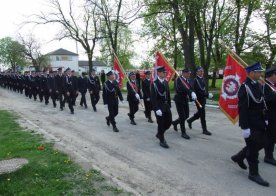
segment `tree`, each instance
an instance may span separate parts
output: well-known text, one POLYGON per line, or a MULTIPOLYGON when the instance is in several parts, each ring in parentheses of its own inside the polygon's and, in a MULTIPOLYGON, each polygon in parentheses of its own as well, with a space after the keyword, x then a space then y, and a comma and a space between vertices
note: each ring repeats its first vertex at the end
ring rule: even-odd
POLYGON ((42 55, 41 51, 41 44, 35 39, 34 35, 30 34, 28 36, 24 37, 21 35, 19 35, 19 39, 21 43, 24 47, 25 48, 24 53, 27 59, 31 61, 36 71, 41 71, 42 68, 45 67, 49 66, 49 59, 46 55, 42 55))
POLYGON ((89 71, 91 71, 93 67, 93 63, 92 60, 96 43, 99 40, 103 38, 99 36, 99 29, 102 23, 101 19, 96 11, 96 6, 87 6, 84 2, 77 5, 73 4, 76 2, 73 0, 67 0, 68 4, 68 8, 63 8, 59 0, 49 0, 50 5, 49 5, 52 10, 51 12, 38 14, 33 16, 36 19, 33 21, 28 21, 28 23, 43 24, 58 24, 63 28, 59 34, 56 39, 60 40, 66 38, 74 40, 80 44, 86 52, 89 64, 89 71), (79 8, 79 15, 73 12, 79 8))
POLYGON ((17 71, 17 68, 26 65, 26 61, 24 52, 25 50, 24 46, 22 45, 17 41, 16 41, 9 37, 5 37, 5 38, 0 39, 0 62, 9 67, 11 67, 14 72, 17 71))

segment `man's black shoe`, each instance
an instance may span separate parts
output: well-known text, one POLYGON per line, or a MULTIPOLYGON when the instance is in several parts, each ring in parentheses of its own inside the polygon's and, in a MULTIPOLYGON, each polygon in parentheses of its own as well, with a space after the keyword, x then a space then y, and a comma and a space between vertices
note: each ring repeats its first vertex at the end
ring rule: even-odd
POLYGON ((204 129, 203 134, 208 135, 209 135, 209 136, 213 134, 207 130, 205 130, 204 129))
POLYGON ((181 137, 186 139, 190 139, 190 136, 185 133, 182 133, 181 137))
POLYGON ((187 119, 188 126, 191 130, 192 128, 192 122, 191 122, 188 120, 187 119))
POLYGON ((153 119, 152 121, 151 117, 149 117, 148 120, 149 123, 153 123, 153 119))
POLYGON ((272 165, 276 166, 276 160, 273 158, 269 158, 265 157, 264 160, 264 162, 272 165))
POLYGON ((173 122, 172 124, 175 131, 178 131, 177 126, 177 124, 173 122))
POLYGON ((71 114, 74 114, 74 111, 71 111, 71 114))
POLYGON ((164 141, 165 142, 160 142, 160 146, 164 148, 169 148, 168 144, 164 141))
POLYGON ((232 161, 238 164, 240 168, 244 169, 245 171, 247 168, 247 167, 244 162, 243 160, 239 160, 235 155, 231 157, 232 161))
POLYGON ((109 127, 110 126, 110 122, 107 116, 106 119, 106 123, 109 127))
POLYGON ((135 121, 133 120, 131 120, 130 124, 135 125, 137 125, 135 121))
POLYGON ((269 185, 269 183, 267 181, 263 180, 261 176, 259 175, 250 175, 249 173, 248 179, 249 179, 255 182, 260 185, 268 187, 269 185))
POLYGON ((119 132, 118 128, 116 126, 114 127, 113 128, 114 133, 115 132, 119 132))

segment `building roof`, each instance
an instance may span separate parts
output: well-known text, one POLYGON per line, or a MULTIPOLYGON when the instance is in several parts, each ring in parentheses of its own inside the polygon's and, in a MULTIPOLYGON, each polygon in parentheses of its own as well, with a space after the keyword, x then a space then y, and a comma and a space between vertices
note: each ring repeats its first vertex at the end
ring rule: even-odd
POLYGON ((72 52, 64 49, 63 48, 59 48, 61 49, 58 49, 47 54, 48 55, 67 55, 74 56, 78 56, 78 54, 72 52))
MULTIPOLYGON (((94 60, 96 61, 91 61, 93 62, 93 66, 100 67, 104 67, 108 66, 104 63, 100 61, 94 60)), ((78 61, 80 62, 78 63, 80 67, 90 66, 88 65, 88 61, 86 61, 80 60, 82 61, 78 61)))

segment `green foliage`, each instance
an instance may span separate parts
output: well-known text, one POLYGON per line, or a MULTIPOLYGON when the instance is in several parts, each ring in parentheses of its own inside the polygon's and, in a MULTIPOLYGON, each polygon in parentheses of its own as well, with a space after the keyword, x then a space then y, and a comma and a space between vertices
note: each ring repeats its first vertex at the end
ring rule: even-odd
POLYGON ((25 65, 26 65, 26 59, 24 54, 24 50, 25 50, 24 46, 22 45, 17 41, 16 41, 9 37, 5 37, 5 38, 0 39, 0 62, 4 64, 6 66, 10 67, 15 71, 17 67, 21 67, 25 65))

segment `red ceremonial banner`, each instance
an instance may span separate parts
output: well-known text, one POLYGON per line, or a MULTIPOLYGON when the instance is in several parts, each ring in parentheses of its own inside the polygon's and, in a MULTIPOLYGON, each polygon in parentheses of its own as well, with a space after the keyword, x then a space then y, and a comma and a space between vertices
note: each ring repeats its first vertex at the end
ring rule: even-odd
POLYGON ((119 83, 119 86, 121 90, 123 86, 123 81, 125 77, 124 70, 123 72, 122 67, 116 55, 114 55, 114 60, 113 67, 116 81, 119 83))
POLYGON ((235 60, 233 56, 229 55, 228 55, 225 69, 224 70, 224 74, 221 91, 219 102, 219 104, 220 108, 232 123, 234 124, 237 122, 238 118, 238 91, 241 85, 246 78, 247 74, 244 68, 239 64, 237 60, 235 60))
POLYGON ((157 51, 156 56, 155 70, 154 71, 156 74, 156 68, 159 66, 164 66, 166 70, 166 80, 169 82, 173 77, 175 73, 175 69, 171 66, 167 60, 163 55, 161 52, 157 51))

